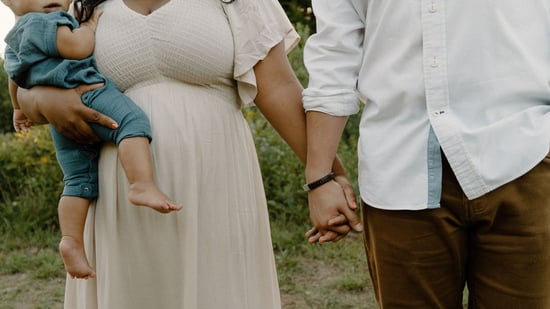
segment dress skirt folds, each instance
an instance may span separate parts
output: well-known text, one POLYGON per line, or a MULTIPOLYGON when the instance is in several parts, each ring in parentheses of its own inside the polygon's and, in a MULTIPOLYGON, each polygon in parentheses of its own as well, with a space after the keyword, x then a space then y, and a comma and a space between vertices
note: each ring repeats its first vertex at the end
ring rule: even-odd
POLYGON ((238 0, 229 4, 216 0, 172 0, 147 16, 134 12, 120 0, 107 0, 102 6, 103 12, 97 29, 95 54, 100 70, 143 109, 150 119, 153 136, 151 146, 157 183, 170 198, 185 205, 181 211, 163 215, 145 207, 136 207, 127 201, 128 183, 113 144, 104 145, 100 155, 100 176, 99 197, 89 210, 85 233, 85 245, 90 262, 97 272, 97 279, 82 280, 67 279, 65 309, 215 309, 277 309, 281 306, 270 233, 266 202, 257 157, 249 127, 242 115, 241 106, 252 103, 256 90, 252 66, 265 56, 271 47, 285 39, 288 49, 299 39, 276 0, 238 0))

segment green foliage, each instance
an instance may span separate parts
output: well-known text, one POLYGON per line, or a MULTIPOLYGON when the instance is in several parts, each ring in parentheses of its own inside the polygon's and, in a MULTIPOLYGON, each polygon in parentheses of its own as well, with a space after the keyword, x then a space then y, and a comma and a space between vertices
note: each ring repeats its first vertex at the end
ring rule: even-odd
POLYGON ((311 29, 315 29, 315 18, 312 12, 311 7, 311 0, 279 0, 280 5, 281 4, 290 20, 294 25, 300 24, 307 25, 311 29))
POLYGON ((256 108, 250 108, 245 111, 245 116, 248 121, 254 136, 259 160, 261 166, 265 189, 269 207, 270 217, 275 220, 281 220, 284 222, 290 222, 303 223, 307 216, 307 206, 305 208, 307 196, 300 188, 304 180, 303 175, 303 171, 304 167, 298 159, 256 108))
POLYGON ((4 61, 0 57, 0 66, 2 69, 0 69, 0 134, 2 133, 13 132, 12 119, 12 107, 11 100, 9 95, 8 86, 8 79, 7 75, 3 69, 4 61))
POLYGON ((303 56, 303 49, 307 38, 311 33, 311 28, 307 25, 299 23, 295 27, 295 28, 301 37, 301 39, 297 46, 289 53, 288 57, 291 65, 296 75, 300 81, 303 87, 306 87, 308 82, 308 73, 304 65, 303 56))
POLYGON ((57 217, 56 213, 57 201, 62 189, 62 175, 55 158, 55 152, 52 145, 47 126, 33 128, 29 133, 19 134, 8 134, 0 135, 0 222, 0 232, 5 233, 23 235, 30 235, 44 231, 57 230, 57 217))

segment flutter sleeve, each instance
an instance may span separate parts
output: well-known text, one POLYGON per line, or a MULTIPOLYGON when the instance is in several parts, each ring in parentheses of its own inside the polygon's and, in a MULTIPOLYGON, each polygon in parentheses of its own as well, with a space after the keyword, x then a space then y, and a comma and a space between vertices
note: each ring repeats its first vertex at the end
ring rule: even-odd
POLYGON ((233 35, 235 52, 233 77, 237 82, 238 92, 241 105, 251 105, 257 93, 256 80, 253 68, 257 62, 261 60, 265 57, 272 47, 284 40, 286 52, 289 52, 298 43, 300 38, 277 0, 236 0, 230 3, 223 3, 224 10, 227 16, 233 35))

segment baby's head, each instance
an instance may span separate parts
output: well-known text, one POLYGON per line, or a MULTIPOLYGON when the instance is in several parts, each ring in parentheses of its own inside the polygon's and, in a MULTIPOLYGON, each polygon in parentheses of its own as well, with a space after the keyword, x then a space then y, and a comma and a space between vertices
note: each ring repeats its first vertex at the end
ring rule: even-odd
POLYGON ((71 0, 1 0, 4 4, 10 8, 16 17, 22 16, 27 13, 35 12, 40 13, 48 13, 61 10, 66 11, 68 10, 71 0))

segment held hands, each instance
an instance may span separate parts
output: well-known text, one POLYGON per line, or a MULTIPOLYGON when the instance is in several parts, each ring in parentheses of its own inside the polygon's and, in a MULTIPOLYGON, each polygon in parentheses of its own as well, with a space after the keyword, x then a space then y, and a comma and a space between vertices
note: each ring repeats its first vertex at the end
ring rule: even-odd
POLYGON ((27 132, 34 123, 29 119, 27 117, 20 109, 14 109, 13 116, 13 125, 16 132, 27 132))
POLYGON ((345 176, 339 175, 332 181, 309 192, 309 203, 310 217, 314 227, 308 231, 305 235, 309 243, 317 243, 334 242, 338 241, 344 237, 352 230, 356 232, 361 232, 363 227, 359 218, 355 212, 357 205, 355 201, 355 194, 353 188, 345 176))

